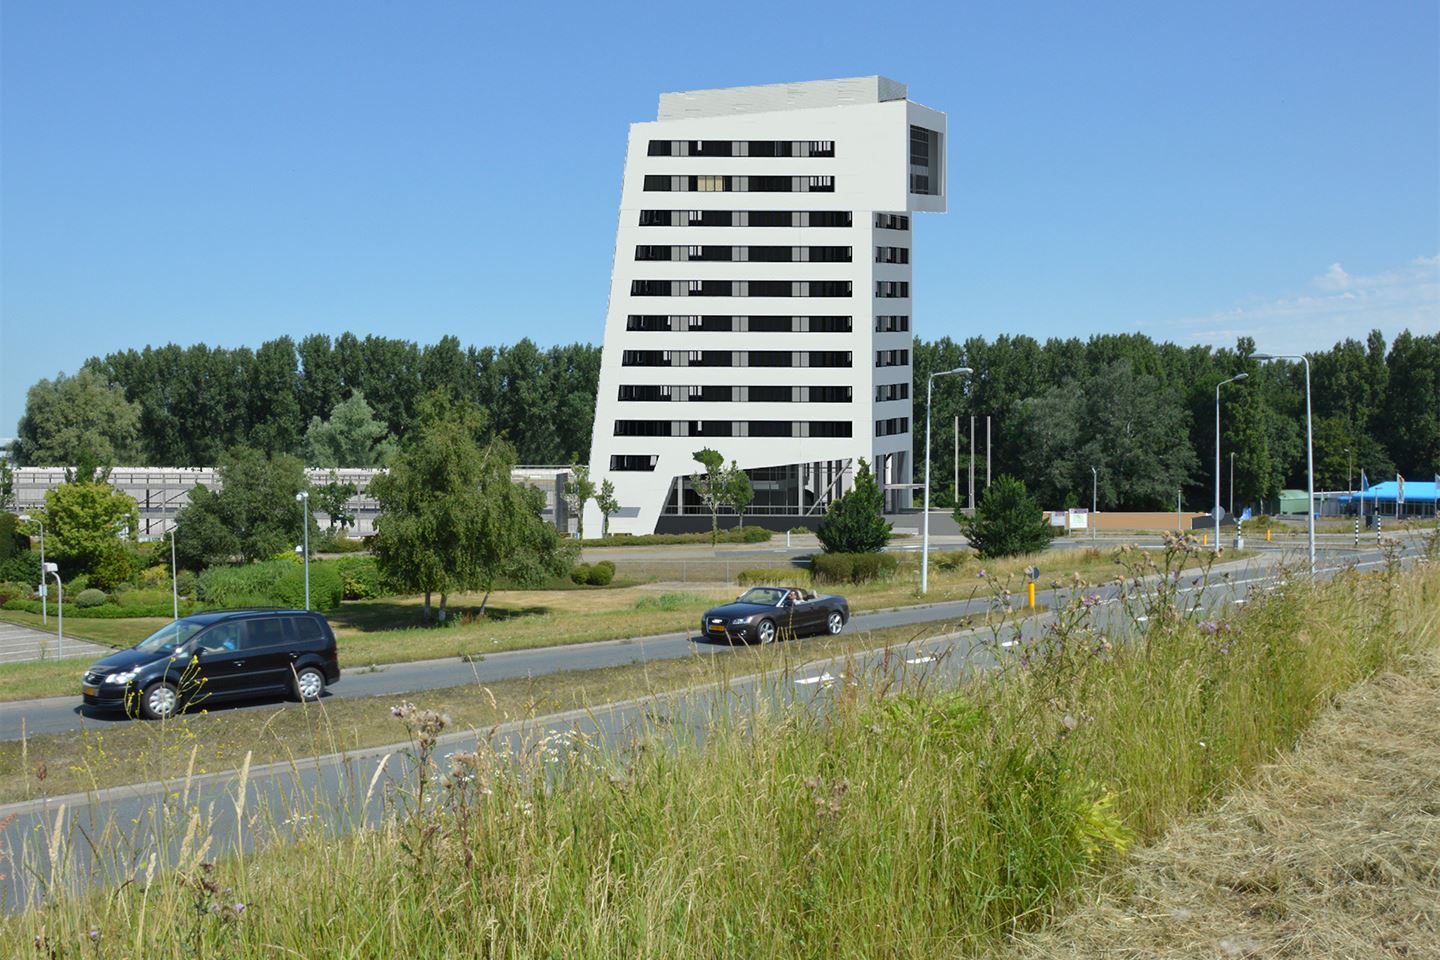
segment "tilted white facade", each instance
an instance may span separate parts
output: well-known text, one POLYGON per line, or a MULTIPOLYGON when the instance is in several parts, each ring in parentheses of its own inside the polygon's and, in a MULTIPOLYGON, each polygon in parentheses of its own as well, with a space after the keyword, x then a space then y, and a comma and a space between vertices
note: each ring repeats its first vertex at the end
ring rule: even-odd
MULTIPOLYGON (((609 518, 612 533, 682 528, 701 512, 682 481, 698 469, 693 452, 709 446, 750 472, 757 497, 746 518, 779 527, 819 516, 830 498, 847 488, 860 457, 866 458, 890 492, 891 506, 907 506, 911 454, 911 213, 945 211, 946 116, 907 100, 905 86, 877 77, 662 94, 658 119, 630 127, 591 455, 591 478, 612 480, 621 509, 609 518)), ((593 504, 587 508, 586 532, 598 533, 601 518, 593 504)))

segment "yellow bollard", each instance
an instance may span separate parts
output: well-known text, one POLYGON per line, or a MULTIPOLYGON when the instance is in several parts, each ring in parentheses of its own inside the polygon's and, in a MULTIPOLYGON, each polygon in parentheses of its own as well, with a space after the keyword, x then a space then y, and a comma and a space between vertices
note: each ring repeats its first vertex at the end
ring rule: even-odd
POLYGON ((1266 538, 1267 542, 1271 542, 1271 531, 1268 527, 1266 533, 1266 538))
POLYGON ((1202 534, 1202 546, 1208 546, 1208 534, 1202 534))
POLYGON ((1028 604, 1030 609, 1034 610, 1036 605, 1035 596, 1036 592, 1035 588, 1035 584, 1032 580, 1028 585, 1028 604))

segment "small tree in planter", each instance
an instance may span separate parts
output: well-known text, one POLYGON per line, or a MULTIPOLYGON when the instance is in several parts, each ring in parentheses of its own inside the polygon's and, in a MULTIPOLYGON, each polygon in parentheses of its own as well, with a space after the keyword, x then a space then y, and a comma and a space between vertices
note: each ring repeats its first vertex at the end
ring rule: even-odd
POLYGON ((710 510, 712 519, 712 547, 718 542, 718 512, 720 505, 726 501, 728 492, 724 466, 723 457, 719 452, 707 447, 694 453, 693 459, 705 468, 705 472, 694 475, 693 485, 697 493, 710 510))
POLYGON ((754 499, 753 486, 747 474, 732 460, 731 466, 724 472, 725 503, 737 512, 737 527, 743 526, 743 515, 745 510, 754 499))
POLYGON ((1022 480, 1003 474, 979 497, 973 518, 966 517, 957 509, 955 516, 962 531, 981 558, 1007 557, 1039 551, 1047 546, 1052 536, 1052 529, 1035 498, 1029 494, 1022 480))
POLYGON ((891 536, 891 524, 883 518, 883 495, 865 459, 861 458, 852 489, 831 503, 816 532, 826 553, 873 553, 884 549, 891 536))
POLYGON ((602 538, 608 537, 608 524, 610 516, 618 510, 620 506, 615 496, 614 484, 608 479, 604 479, 594 499, 602 516, 602 538))

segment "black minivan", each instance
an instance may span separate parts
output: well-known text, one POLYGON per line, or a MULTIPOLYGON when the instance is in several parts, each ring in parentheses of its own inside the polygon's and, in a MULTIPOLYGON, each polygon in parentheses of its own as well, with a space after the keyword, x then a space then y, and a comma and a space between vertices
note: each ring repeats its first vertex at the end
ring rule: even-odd
POLYGON ((89 707, 122 709, 152 719, 170 718, 189 705, 225 699, 284 693, 301 700, 318 700, 326 686, 340 679, 335 635, 323 615, 296 610, 250 609, 198 613, 173 621, 130 649, 115 653, 93 664, 82 678, 83 703, 89 707))

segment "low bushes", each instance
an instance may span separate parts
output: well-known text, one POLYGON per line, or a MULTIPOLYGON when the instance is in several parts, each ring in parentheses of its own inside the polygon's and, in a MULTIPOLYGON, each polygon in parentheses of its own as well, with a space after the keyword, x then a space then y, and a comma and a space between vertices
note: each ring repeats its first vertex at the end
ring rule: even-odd
MULTIPOLYGON (((265 561, 238 567, 214 567, 200 575, 200 594, 207 606, 234 608, 239 607, 303 607, 305 598, 304 565, 289 559, 265 561)), ((336 564, 322 561, 310 563, 310 585, 311 605, 312 609, 328 609, 338 605, 343 597, 342 579, 336 564)))
POLYGON ((79 608, 86 609, 98 607, 106 603, 109 598, 107 594, 102 590, 94 588, 87 588, 79 593, 75 599, 75 603, 79 608))
POLYGON ((374 558, 366 557, 346 557, 333 562, 341 580, 343 600, 358 600, 371 599, 387 595, 388 591, 383 577, 374 558))
POLYGON ((703 605, 707 602, 704 597, 696 594, 680 592, 668 592, 653 596, 645 596, 636 600, 633 605, 633 609, 637 611, 676 611, 703 605))
POLYGON ((607 586, 613 581, 615 570, 613 562, 607 560, 591 564, 581 563, 572 568, 570 575, 571 581, 578 585, 607 586))
POLYGON ((888 553, 821 553, 811 556, 813 575, 816 582, 840 583, 845 582, 856 584, 891 577, 899 567, 899 560, 896 555, 888 553))
MULTIPOLYGON (((613 534, 608 537, 584 540, 583 545, 588 546, 664 545, 671 544, 711 543, 711 535, 708 531, 699 533, 634 535, 630 534, 613 534)), ((772 531, 750 525, 719 530, 718 543, 756 543, 767 542, 773 538, 772 531)))
POLYGON ((808 584, 812 582, 811 570, 793 567, 779 567, 757 568, 741 571, 736 578, 737 584, 741 586, 766 585, 786 586, 803 583, 808 584))
POLYGON ((973 555, 970 551, 963 550, 955 551, 932 551, 929 555, 929 561, 931 566, 938 570, 951 571, 961 569, 973 555))

